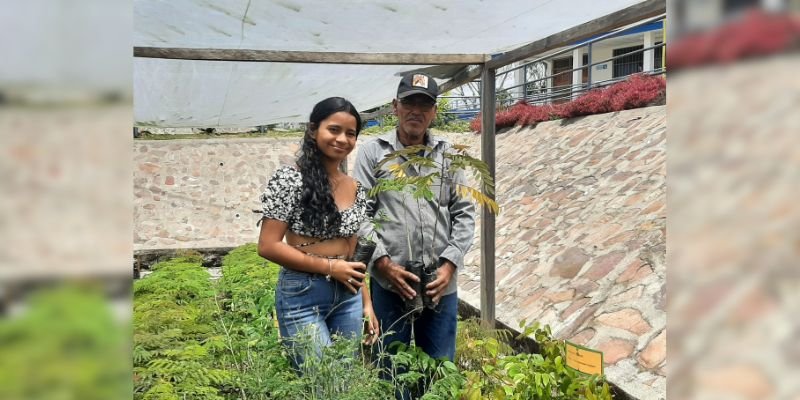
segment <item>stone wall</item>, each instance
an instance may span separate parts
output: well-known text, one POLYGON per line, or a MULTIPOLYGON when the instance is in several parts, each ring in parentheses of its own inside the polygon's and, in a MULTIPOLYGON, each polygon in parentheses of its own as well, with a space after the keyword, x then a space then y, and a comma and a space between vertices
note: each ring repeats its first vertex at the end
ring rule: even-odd
POLYGON ((131 214, 132 192, 130 184, 132 167, 130 130, 131 108, 129 104, 96 105, 75 103, 67 106, 21 107, 10 105, 0 107, 0 177, 0 234, 3 244, 0 254, 0 294, 17 282, 50 281, 67 278, 106 277, 130 278, 130 267, 132 218, 131 214))
POLYGON ((170 248, 222 247, 235 246, 257 240, 258 229, 255 224, 260 217, 251 211, 259 208, 258 198, 267 180, 278 165, 291 162, 299 145, 300 138, 258 139, 158 140, 138 140, 134 142, 134 250, 170 248))
MULTIPOLYGON (((534 128, 515 128, 497 137, 497 199, 502 209, 496 220, 496 318, 514 328, 523 319, 551 325, 555 336, 604 352, 606 372, 610 380, 635 397, 641 399, 665 399, 666 331, 666 267, 666 107, 660 106, 566 120, 541 123, 534 128)), ((480 307, 480 231, 477 227, 475 243, 465 260, 466 268, 459 275, 460 296, 473 306, 480 307)))
MULTIPOLYGON (((301 140, 300 136, 291 138, 136 140, 133 147, 134 167, 134 251, 158 249, 229 247, 257 241, 258 229, 256 223, 260 217, 252 211, 260 208, 259 197, 273 171, 281 164, 293 164, 301 140)), ((358 147, 348 157, 348 165, 352 166, 358 147)), ((358 141, 370 140, 370 136, 361 136, 358 141)))
MULTIPOLYGON (((666 107, 660 106, 544 123, 535 127, 517 128, 497 135, 497 199, 503 210, 497 218, 496 251, 496 317, 513 328, 523 319, 550 324, 555 336, 604 351, 606 372, 610 380, 638 399, 664 399, 666 394, 665 271, 666 217, 666 107)), ((292 162, 300 138, 294 139, 251 139, 164 141, 136 141, 134 145, 135 248, 139 250, 166 248, 226 247, 257 241, 256 215, 250 211, 259 206, 257 198, 276 165, 292 162)), ((478 309, 480 305, 480 229, 478 225, 473 248, 466 257, 464 270, 459 272, 460 298, 478 309)), ((480 136, 468 134, 451 135, 451 141, 471 145, 473 155, 479 155, 480 136)))

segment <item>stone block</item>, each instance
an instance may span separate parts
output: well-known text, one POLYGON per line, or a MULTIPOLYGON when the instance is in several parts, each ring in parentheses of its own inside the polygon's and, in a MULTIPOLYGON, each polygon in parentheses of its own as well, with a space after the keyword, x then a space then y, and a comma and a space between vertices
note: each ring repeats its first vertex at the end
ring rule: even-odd
POLYGON ((540 299, 547 289, 543 288, 539 288, 529 293, 522 302, 521 306, 524 310, 530 306, 540 299))
POLYGON ((641 312, 638 310, 630 308, 626 308, 618 311, 600 315, 595 320, 597 323, 608 326, 626 330, 638 336, 649 332, 652 328, 650 324, 643 318, 641 312))
POLYGON ((606 304, 611 305, 624 303, 636 300, 641 298, 644 290, 642 286, 637 286, 621 293, 611 297, 606 300, 606 304))
POLYGON ((726 394, 730 395, 730 398, 747 399, 767 399, 774 398, 775 390, 775 384, 769 380, 761 369, 756 366, 744 363, 731 365, 721 365, 715 368, 706 368, 695 372, 695 385, 701 391, 708 391, 709 393, 726 394))
POLYGON ((592 327, 584 330, 569 338, 569 341, 577 344, 585 346, 595 335, 596 331, 592 327))
POLYGON ((621 283, 626 282, 632 279, 636 276, 637 272, 644 264, 644 262, 638 259, 637 259, 630 262, 623 272, 616 280, 617 283, 621 283))
POLYGON ((666 330, 662 330, 660 334, 650 341, 638 357, 638 361, 645 367, 649 369, 653 369, 659 366, 666 358, 666 330))
POLYGON ((561 312, 561 319, 565 320, 569 318, 573 313, 583 307, 589 302, 589 298, 584 298, 576 300, 565 309, 561 312))
POLYGON ((603 352, 604 365, 611 365, 616 364, 619 360, 627 358, 631 355, 635 347, 634 343, 627 340, 614 338, 598 343, 595 347, 595 349, 603 352))
POLYGON ((160 165, 158 165, 154 163, 149 162, 145 162, 139 165, 139 170, 145 173, 149 174, 153 174, 157 172, 161 169, 160 165))
POLYGON ((548 292, 543 296, 548 299, 553 303, 558 303, 570 300, 574 297, 575 291, 574 289, 564 290, 566 291, 552 292, 548 292))
POLYGON ((567 279, 574 278, 589 259, 589 256, 579 248, 573 247, 566 250, 555 258, 552 268, 550 272, 550 276, 558 276, 567 279))
POLYGON ((590 280, 596 281, 600 280, 608 275, 627 254, 624 252, 613 252, 599 257, 594 260, 590 269, 582 276, 590 280))

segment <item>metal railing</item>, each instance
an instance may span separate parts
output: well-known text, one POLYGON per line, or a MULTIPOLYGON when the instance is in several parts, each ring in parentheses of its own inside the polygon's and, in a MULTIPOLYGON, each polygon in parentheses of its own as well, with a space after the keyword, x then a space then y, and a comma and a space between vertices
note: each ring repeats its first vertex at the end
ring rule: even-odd
MULTIPOLYGON (((610 85, 627 79, 630 75, 621 76, 597 81, 592 81, 592 70, 594 66, 608 63, 612 63, 612 70, 614 60, 633 55, 650 51, 654 52, 666 46, 666 36, 662 43, 657 44, 596 61, 592 60, 592 45, 610 38, 624 35, 631 30, 654 22, 663 21, 667 15, 663 14, 655 17, 643 20, 636 23, 604 34, 583 42, 553 52, 497 73, 496 79, 513 72, 531 66, 537 66, 546 61, 552 60, 561 55, 570 53, 584 47, 588 47, 588 63, 579 67, 564 70, 528 81, 525 70, 523 82, 497 90, 497 108, 504 108, 522 100, 530 104, 550 104, 573 99, 590 90, 610 85), (552 84, 554 77, 570 74, 587 69, 586 82, 554 86, 552 84)), ((451 102, 450 110, 443 113, 450 114, 477 114, 478 105, 476 101, 480 96, 440 96, 451 102)), ((665 73, 666 69, 660 66, 653 65, 653 70, 638 72, 647 75, 660 75, 665 73)), ((474 81, 480 84, 480 80, 474 81)))

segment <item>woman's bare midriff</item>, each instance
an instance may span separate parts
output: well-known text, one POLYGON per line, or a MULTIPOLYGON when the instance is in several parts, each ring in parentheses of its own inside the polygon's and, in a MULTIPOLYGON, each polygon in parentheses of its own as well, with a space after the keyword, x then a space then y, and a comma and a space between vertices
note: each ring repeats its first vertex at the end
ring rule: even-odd
MULTIPOLYGON (((321 256, 332 257, 344 256, 346 258, 350 258, 352 252, 355 246, 356 240, 356 236, 348 238, 336 238, 325 240, 317 243, 297 248, 303 252, 321 256)), ((321 239, 296 234, 287 231, 285 236, 288 245, 295 246, 305 243, 318 241, 321 239)))

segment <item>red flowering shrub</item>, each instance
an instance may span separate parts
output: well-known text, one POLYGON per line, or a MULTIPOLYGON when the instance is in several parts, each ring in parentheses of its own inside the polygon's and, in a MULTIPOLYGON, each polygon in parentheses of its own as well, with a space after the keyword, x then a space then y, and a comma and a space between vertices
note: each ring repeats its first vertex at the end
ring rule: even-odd
POLYGON ((584 115, 588 115, 600 113, 605 113, 611 111, 607 94, 610 87, 606 89, 594 89, 584 94, 570 102, 564 103, 559 106, 557 111, 557 115, 562 118, 570 118, 584 115))
MULTIPOLYGON (((664 98, 666 86, 665 78, 660 77, 637 74, 631 76, 625 81, 620 82, 605 88, 600 88, 589 91, 571 102, 555 105, 530 105, 524 102, 520 102, 505 110, 496 113, 496 129, 514 126, 526 126, 553 119, 566 118, 617 111, 641 107, 655 103, 664 98)), ((471 129, 477 132, 481 132, 481 115, 478 115, 470 124, 471 129)))
POLYGON ((667 45, 667 63, 668 69, 673 70, 697 65, 729 62, 749 57, 776 53, 788 50, 800 44, 800 19, 795 15, 770 14, 760 10, 751 10, 740 20, 731 22, 709 32, 686 36, 667 45))
POLYGON ((642 107, 646 106, 654 102, 665 95, 666 85, 665 79, 657 77, 648 77, 638 74, 632 76, 627 80, 616 85, 613 85, 606 89, 604 94, 609 104, 609 111, 617 111, 642 107))
POLYGON ((501 128, 510 127, 515 125, 531 106, 523 101, 520 101, 507 109, 496 113, 495 121, 496 127, 501 128))
MULTIPOLYGON (((507 110, 498 111, 495 116, 495 125, 497 129, 509 127, 519 124, 518 122, 526 116, 534 106, 532 106, 523 101, 521 101, 506 109, 507 110)), ((471 121, 470 126, 474 131, 481 132, 481 118, 482 114, 479 114, 476 118, 471 121)))
POLYGON ((475 132, 481 132, 482 130, 481 123, 482 113, 479 113, 470 123, 470 129, 475 132))
POLYGON ((525 126, 528 125, 533 125, 539 122, 551 120, 553 117, 558 118, 557 111, 555 107, 551 105, 543 105, 541 106, 532 106, 526 111, 526 115, 523 115, 517 123, 517 125, 525 126))

